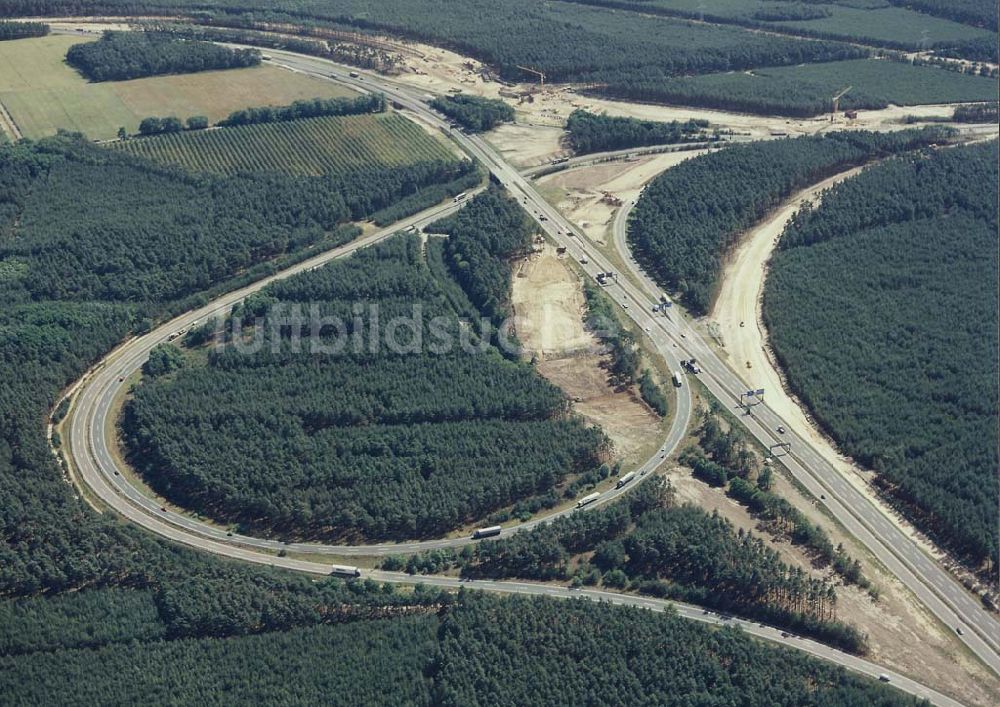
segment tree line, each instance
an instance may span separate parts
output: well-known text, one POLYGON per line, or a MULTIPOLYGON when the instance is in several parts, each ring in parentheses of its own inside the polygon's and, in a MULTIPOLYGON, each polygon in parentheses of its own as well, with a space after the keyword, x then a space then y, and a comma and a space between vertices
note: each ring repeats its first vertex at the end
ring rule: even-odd
POLYGON ((277 122, 324 116, 334 116, 355 115, 367 113, 380 113, 386 111, 386 99, 382 93, 371 93, 353 98, 343 98, 299 100, 285 106, 266 106, 249 108, 235 111, 217 124, 221 127, 277 122))
MULTIPOLYGON (((352 98, 345 98, 298 100, 286 106, 265 106, 242 109, 233 112, 226 118, 215 124, 219 127, 228 127, 289 121, 315 117, 355 115, 370 113, 382 113, 387 109, 384 94, 369 94, 352 98)), ((204 116, 192 116, 183 121, 175 116, 162 117, 150 116, 141 121, 138 128, 139 134, 143 136, 177 133, 187 130, 202 130, 209 127, 209 119, 204 116)), ((122 128, 119 133, 119 138, 123 139, 127 136, 122 128)))
POLYGON ((598 585, 691 602, 761 620, 806 633, 856 654, 867 652, 867 639, 859 630, 837 619, 835 589, 830 580, 812 577, 799 568, 789 566, 757 537, 734 527, 729 521, 688 504, 677 505, 671 486, 664 480, 651 480, 630 494, 628 499, 590 512, 579 512, 500 540, 487 540, 456 553, 442 550, 428 553, 430 561, 412 558, 407 568, 416 571, 438 571, 455 565, 466 578, 519 578, 545 581, 568 580, 575 586, 598 585))
POLYGON ((678 293, 684 304, 697 314, 705 314, 711 306, 723 261, 745 231, 796 190, 850 167, 882 156, 945 140, 947 130, 927 128, 888 134, 854 131, 731 146, 726 149, 686 161, 655 178, 645 189, 629 219, 628 241, 640 263, 665 290, 678 293))
POLYGON ((152 33, 106 31, 98 41, 73 45, 67 52, 66 61, 92 81, 118 81, 165 74, 189 73, 208 70, 237 68, 255 66, 261 62, 260 52, 254 49, 232 49, 206 42, 180 40, 152 33))
POLYGON ((435 98, 429 105, 472 132, 485 132, 502 123, 513 122, 515 115, 514 108, 501 99, 490 99, 476 96, 459 94, 435 98))
POLYGON ((842 183, 825 195, 820 206, 798 212, 781 237, 765 288, 764 313, 774 350, 787 373, 790 386, 805 401, 818 423, 859 463, 878 472, 878 487, 922 528, 975 566, 988 569, 997 563, 997 384, 993 362, 997 345, 997 146, 993 144, 924 151, 892 159, 842 183))
POLYGON ((453 215, 432 224, 425 230, 432 233, 444 233, 449 235, 445 248, 448 263, 455 278, 461 285, 476 308, 498 325, 511 315, 510 295, 512 271, 509 260, 528 251, 535 228, 533 224, 518 204, 498 189, 492 188, 472 199, 470 204, 453 215))
POLYGON ((707 120, 693 119, 683 122, 678 121, 662 122, 594 114, 582 109, 576 109, 570 115, 566 123, 567 141, 576 154, 581 154, 614 150, 642 146, 677 143, 709 138, 703 131, 710 125, 707 120))
POLYGON ((48 24, 37 22, 24 22, 0 21, 0 41, 46 36, 49 34, 50 28, 48 24))

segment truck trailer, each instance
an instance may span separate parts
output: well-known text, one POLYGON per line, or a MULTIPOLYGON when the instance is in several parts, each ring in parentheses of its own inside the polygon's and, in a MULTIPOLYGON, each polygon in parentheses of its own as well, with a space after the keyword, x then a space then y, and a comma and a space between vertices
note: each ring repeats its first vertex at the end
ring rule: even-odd
POLYGON ((333 565, 330 574, 333 576, 349 577, 354 578, 358 578, 362 575, 358 567, 352 566, 333 565))
POLYGON ((633 480, 636 476, 636 472, 633 471, 626 474, 619 478, 616 484, 616 488, 620 489, 621 488, 633 480))
POLYGON ((597 500, 600 496, 600 492, 594 492, 578 500, 576 506, 577 509, 581 508, 597 500))
POLYGON ((474 531, 472 535, 473 539, 479 539, 501 535, 502 530, 501 526, 490 526, 492 527, 481 528, 474 531))

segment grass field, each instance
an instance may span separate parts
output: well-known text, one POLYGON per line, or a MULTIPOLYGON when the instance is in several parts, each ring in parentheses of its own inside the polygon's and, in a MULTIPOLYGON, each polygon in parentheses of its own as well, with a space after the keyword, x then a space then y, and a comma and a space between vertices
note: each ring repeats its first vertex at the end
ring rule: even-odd
POLYGON ((315 175, 375 164, 392 166, 412 163, 419 160, 454 159, 450 151, 438 140, 411 121, 396 113, 334 117, 324 117, 276 123, 233 127, 134 139, 112 145, 146 158, 178 165, 194 171, 209 171, 228 174, 243 171, 279 170, 295 174, 315 175))
POLYGON ((254 105, 290 103, 295 100, 316 97, 327 98, 354 94, 333 84, 268 66, 182 75, 146 78, 122 82, 89 83, 63 61, 69 46, 85 41, 78 37, 50 36, 43 38, 0 42, 0 101, 7 109, 25 137, 38 138, 53 134, 59 129, 83 132, 92 139, 112 139, 121 125, 131 132, 136 132, 140 119, 152 115, 177 115, 183 119, 191 115, 204 115, 213 121, 225 117, 232 111, 254 105))

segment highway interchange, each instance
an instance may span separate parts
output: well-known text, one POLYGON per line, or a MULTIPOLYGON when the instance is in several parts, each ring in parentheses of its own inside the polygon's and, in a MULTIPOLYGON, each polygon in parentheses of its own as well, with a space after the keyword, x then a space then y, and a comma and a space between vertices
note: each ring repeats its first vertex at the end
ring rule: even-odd
MULTIPOLYGON (((468 537, 363 546, 290 544, 235 535, 182 514, 169 512, 128 482, 116 465, 108 417, 124 380, 142 365, 151 349, 175 332, 224 313, 237 302, 272 281, 319 266, 335 258, 342 257, 413 225, 421 227, 461 207, 448 204, 429 210, 226 295, 197 310, 183 314, 146 335, 125 342, 98 364, 71 391, 74 397, 70 422, 70 447, 78 480, 94 495, 123 516, 167 538, 222 555, 312 573, 327 574, 330 565, 276 556, 278 549, 297 554, 380 555, 468 544, 468 537)), ((945 625, 966 628, 959 637, 989 667, 1000 675, 1000 626, 953 577, 896 526, 885 510, 874 504, 792 430, 781 436, 775 430, 783 422, 764 403, 754 406, 752 416, 738 415, 749 432, 766 447, 788 441, 792 449, 780 459, 817 499, 821 497, 832 515, 896 575, 945 625)), ((367 72, 350 79, 345 68, 321 59, 274 51, 273 63, 363 90, 378 90, 431 125, 436 125, 466 153, 482 164, 525 208, 544 231, 591 275, 615 270, 606 257, 583 238, 581 232, 538 194, 532 184, 502 159, 484 139, 448 129, 447 122, 427 106, 423 95, 367 72)), ((649 338, 672 370, 680 370, 678 359, 696 357, 703 371, 700 377, 710 392, 737 414, 745 386, 680 314, 658 315, 651 312, 661 293, 636 266, 629 265, 641 288, 625 277, 616 277, 607 290, 649 338)), ((497 591, 524 592, 566 597, 579 596, 662 609, 667 602, 612 593, 524 583, 475 581, 464 584, 497 591)), ((827 647, 748 622, 731 620, 755 635, 799 648, 870 676, 889 672, 873 664, 827 647)), ((639 468, 650 472, 677 447, 683 437, 691 411, 690 384, 678 389, 671 429, 657 453, 639 468)), ((894 685, 940 704, 958 703, 902 676, 889 673, 894 685)), ((722 619, 695 607, 679 607, 682 616, 719 623, 722 619)), ((413 576, 375 571, 364 573, 376 580, 413 583, 413 576)), ((628 491, 631 486, 606 490, 592 506, 599 506, 628 491)), ((458 580, 445 577, 422 577, 421 582, 447 587, 458 586, 458 580)), ((627 214, 620 214, 615 224, 616 242, 622 247, 627 214)), ((551 515, 504 531, 508 533, 548 520, 551 515)))

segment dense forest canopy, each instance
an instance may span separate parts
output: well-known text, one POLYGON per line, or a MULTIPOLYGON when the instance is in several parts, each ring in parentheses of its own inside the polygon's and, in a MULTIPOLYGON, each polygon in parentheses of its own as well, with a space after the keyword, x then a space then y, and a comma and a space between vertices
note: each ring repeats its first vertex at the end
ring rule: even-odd
POLYGON ((840 110, 882 109, 891 104, 906 105, 946 102, 995 100, 998 88, 994 71, 984 69, 983 76, 974 72, 960 73, 940 67, 914 65, 906 62, 883 59, 858 59, 800 66, 759 68, 749 72, 739 71, 650 80, 639 74, 601 91, 623 99, 666 102, 724 110, 808 118, 831 111, 831 97, 847 87, 852 89, 839 100, 840 110))
POLYGON ((155 75, 186 73, 216 69, 225 69, 255 66, 261 62, 260 52, 254 49, 233 49, 206 42, 181 40, 151 33, 106 31, 100 40, 73 45, 67 52, 67 62, 92 81, 126 80, 155 75))
POLYGON ((708 138, 704 131, 708 126, 708 120, 697 120, 662 122, 594 114, 582 109, 576 109, 570 115, 566 123, 567 141, 577 154, 607 151, 641 146, 676 143, 708 138))
MULTIPOLYGON (((130 703, 139 695, 152 700, 216 705, 254 702, 292 704, 463 706, 510 704, 679 704, 722 698, 743 703, 792 706, 853 704, 914 705, 919 703, 891 688, 792 650, 765 645, 734 629, 715 630, 666 613, 587 602, 520 597, 504 598, 464 591, 453 600, 426 591, 404 596, 375 586, 363 591, 324 591, 329 602, 347 601, 342 620, 309 624, 283 631, 164 639, 165 628, 158 616, 158 598, 146 592, 85 593, 50 602, 38 600, 0 606, 1 627, 28 630, 63 625, 69 633, 48 643, 19 644, 16 651, 0 657, 0 691, 10 699, 31 704, 49 703, 57 693, 73 704, 130 703), (387 610, 381 612, 368 605, 382 597, 387 610), (65 695, 65 685, 73 685, 72 700, 65 695)), ((22 640, 4 631, 0 640, 22 640)), ((213 587, 198 583, 198 590, 210 591, 213 587)))
POLYGON ((834 188, 818 207, 800 212, 782 236, 766 286, 764 312, 774 349, 785 367, 791 386, 848 454, 879 473, 879 484, 923 526, 974 563, 997 559, 997 382, 996 378, 998 249, 997 242, 998 149, 995 141, 985 145, 935 150, 889 160, 834 188))
POLYGON ((686 161, 660 175, 646 187, 629 219, 628 240, 639 261, 661 286, 680 295, 687 306, 696 314, 706 314, 711 304, 723 260, 745 231, 793 192, 849 167, 887 155, 944 139, 945 131, 928 129, 885 134, 855 131, 737 145, 686 161))
POLYGON ((386 101, 384 95, 379 93, 373 93, 353 98, 314 99, 296 101, 286 106, 264 106, 245 109, 233 112, 224 120, 217 124, 224 127, 231 126, 278 122, 325 116, 340 116, 370 113, 380 113, 386 111, 386 101))
POLYGON ((289 313, 289 306, 315 307, 322 316, 339 318, 343 330, 311 333, 312 340, 297 344, 286 331, 264 342, 260 351, 252 354, 232 348, 209 353, 208 366, 185 369, 172 378, 146 382, 128 406, 123 424, 135 464, 165 496, 216 518, 287 537, 409 537, 439 534, 529 496, 548 495, 550 506, 557 502, 552 489, 566 477, 601 465, 603 435, 566 416, 566 397, 522 363, 506 359, 485 341, 480 352, 460 348, 463 326, 457 319, 479 310, 492 317, 508 298, 510 271, 504 260, 512 247, 524 247, 528 232, 520 206, 493 190, 473 200, 458 216, 446 247, 438 238, 425 255, 417 237, 400 237, 315 271, 270 286, 236 314, 249 324, 256 316, 262 320, 253 336, 266 337, 289 313), (404 315, 414 318, 395 345, 379 328, 404 315), (316 353, 313 342, 333 347, 339 334, 343 348, 316 353), (361 350, 346 341, 357 336, 368 342, 361 350), (449 265, 459 273, 460 289, 449 272, 449 265), (436 336, 442 328, 451 339, 447 344, 436 336))
POLYGON ((403 167, 356 168, 334 176, 315 178, 284 176, 273 173, 233 177, 193 176, 118 153, 91 147, 82 141, 68 138, 42 142, 38 147, 13 147, 0 153, 5 191, 0 211, 7 219, 0 227, 17 236, 0 240, 0 267, 4 273, 3 289, 15 289, 35 299, 54 299, 146 302, 176 299, 212 286, 238 270, 324 240, 347 220, 364 218, 410 194, 418 187, 448 182, 460 175, 459 163, 418 163, 403 167))
POLYGON ((515 116, 514 108, 501 99, 491 99, 468 95, 450 95, 437 98, 430 102, 431 106, 472 132, 482 132, 487 131, 502 123, 513 121, 515 116))

